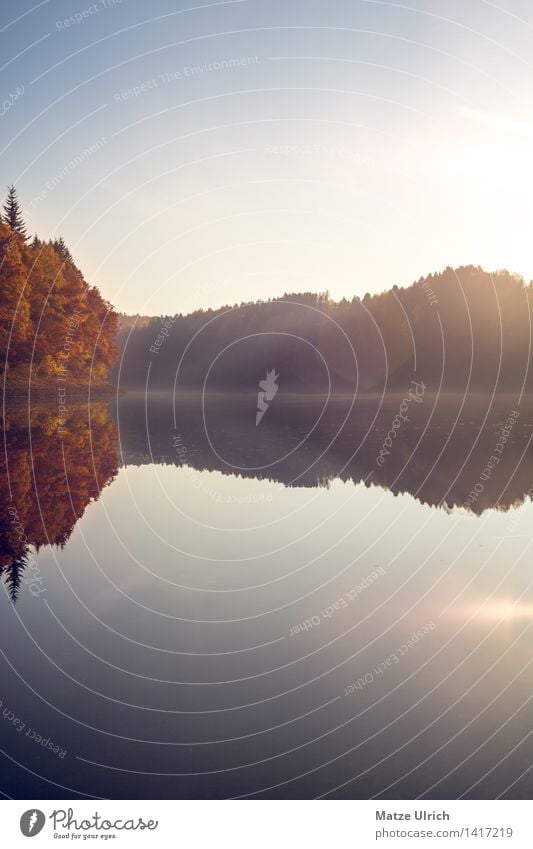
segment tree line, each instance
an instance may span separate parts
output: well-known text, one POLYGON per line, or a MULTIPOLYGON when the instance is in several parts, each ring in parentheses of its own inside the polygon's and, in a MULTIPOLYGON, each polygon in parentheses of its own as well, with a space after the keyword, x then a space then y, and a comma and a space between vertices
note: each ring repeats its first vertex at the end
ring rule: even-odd
POLYGON ((105 384, 116 355, 117 315, 96 287, 86 281, 62 238, 44 241, 36 236, 30 242, 15 188, 10 185, 0 218, 0 376, 7 381, 8 388, 27 384, 30 378, 34 386, 47 385, 66 373, 73 384, 105 384))
POLYGON ((87 284, 62 238, 44 241, 35 236, 30 243, 15 188, 10 186, 0 219, 0 376, 15 388, 31 380, 36 386, 49 384, 67 372, 73 384, 105 384, 110 378, 125 388, 196 389, 256 392, 258 384, 272 368, 280 377, 280 391, 324 392, 381 391, 384 387, 402 389, 416 373, 430 389, 490 391, 530 388, 530 372, 532 284, 504 270, 491 274, 474 265, 451 269, 422 278, 406 288, 395 287, 383 293, 334 301, 326 293, 297 293, 270 300, 166 316, 118 316, 96 287, 87 284))
POLYGON ((166 317, 120 316, 118 340, 122 358, 113 375, 125 388, 182 389, 201 388, 254 393, 267 370, 274 369, 280 376, 280 390, 352 392, 356 385, 359 390, 380 391, 385 387, 401 391, 417 373, 431 390, 475 391, 514 390, 530 384, 531 318, 533 287, 518 276, 503 270, 490 274, 475 266, 466 266, 423 277, 410 286, 334 302, 327 293, 286 294, 282 298, 166 317))

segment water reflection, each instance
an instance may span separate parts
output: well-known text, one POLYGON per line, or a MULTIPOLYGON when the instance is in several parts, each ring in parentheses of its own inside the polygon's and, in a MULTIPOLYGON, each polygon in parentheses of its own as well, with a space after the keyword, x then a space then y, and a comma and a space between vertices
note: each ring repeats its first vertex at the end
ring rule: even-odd
POLYGON ((30 408, 8 408, 3 419, 4 446, 5 450, 0 477, 0 572, 3 576, 12 601, 16 602, 22 585, 26 585, 32 594, 39 595, 41 579, 33 555, 46 545, 63 548, 89 503, 99 498, 102 488, 113 480, 118 470, 117 437, 116 426, 110 418, 107 403, 101 402, 91 405, 90 411, 86 405, 71 406, 67 428, 63 430, 55 409, 43 404, 30 408))
POLYGON ((2 475, 2 561, 6 593, 0 593, 0 652, 2 659, 1 747, 12 760, 1 789, 16 798, 99 796, 114 798, 222 798, 249 795, 282 798, 386 796, 390 798, 530 797, 530 717, 533 590, 530 566, 531 408, 513 398, 468 398, 424 396, 411 402, 395 435, 388 437, 404 398, 400 395, 386 399, 337 397, 324 408, 323 398, 284 397, 282 387, 256 426, 257 396, 208 397, 122 396, 109 403, 71 409, 67 436, 59 437, 52 409, 10 410, 5 419, 8 476, 2 475), (18 729, 23 724, 67 754, 57 757, 18 729))
POLYGON ((465 399, 456 396, 424 397, 424 403, 411 399, 407 413, 400 414, 408 394, 390 397, 368 396, 356 399, 340 396, 330 399, 294 395, 280 398, 257 428, 254 397, 182 395, 176 398, 166 395, 143 396, 131 394, 112 401, 71 407, 67 431, 63 434, 55 411, 43 404, 31 408, 8 408, 4 422, 5 455, 0 486, 0 569, 14 603, 24 582, 37 595, 39 586, 31 577, 32 551, 48 545, 63 547, 90 501, 99 499, 102 488, 113 481, 120 465, 167 464, 277 482, 289 487, 327 487, 335 480, 381 487, 397 495, 406 492, 421 503, 449 510, 460 507, 480 516, 487 509, 506 511, 531 498, 533 477, 530 416, 511 397, 494 400, 484 396, 465 399))
POLYGON ((142 397, 128 396, 120 400, 116 414, 120 427, 122 464, 133 465, 152 463, 188 465, 194 468, 278 482, 291 487, 328 487, 335 479, 385 488, 395 494, 408 493, 421 503, 446 509, 463 508, 479 516, 487 509, 509 510, 530 498, 533 479, 533 448, 531 444, 531 410, 512 397, 473 396, 467 399, 456 395, 425 396, 423 401, 409 401, 407 412, 400 415, 407 393, 388 397, 364 396, 355 400, 341 395, 329 400, 294 395, 276 399, 258 428, 255 423, 255 397, 240 396, 200 398, 184 395, 173 400, 166 396, 151 396, 147 404, 142 397))

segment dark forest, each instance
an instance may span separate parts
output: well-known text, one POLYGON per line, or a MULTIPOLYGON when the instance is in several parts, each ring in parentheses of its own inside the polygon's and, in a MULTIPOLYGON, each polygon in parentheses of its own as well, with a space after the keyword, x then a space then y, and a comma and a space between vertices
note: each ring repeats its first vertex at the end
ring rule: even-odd
POLYGON ((490 274, 473 265, 428 276, 405 288, 395 287, 385 293, 335 302, 326 294, 287 294, 281 299, 156 318, 121 315, 118 339, 121 357, 113 372, 114 381, 124 388, 172 390, 199 388, 248 392, 254 389, 266 370, 274 368, 280 375, 280 389, 309 392, 381 391, 386 388, 403 390, 414 373, 420 375, 431 390, 465 391, 519 390, 530 385, 531 312, 533 287, 505 270, 490 274))

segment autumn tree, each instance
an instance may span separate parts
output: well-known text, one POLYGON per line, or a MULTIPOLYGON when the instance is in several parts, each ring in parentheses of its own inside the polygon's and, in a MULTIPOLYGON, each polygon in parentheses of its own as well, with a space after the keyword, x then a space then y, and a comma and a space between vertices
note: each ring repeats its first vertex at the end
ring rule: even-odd
POLYGON ((24 355, 24 345, 30 334, 30 317, 28 293, 26 285, 26 271, 24 263, 24 246, 22 241, 7 224, 0 223, 0 369, 2 373, 20 362, 24 355))
POLYGON ((30 245, 26 243, 26 231, 14 187, 10 187, 5 207, 5 219, 0 225, 0 373, 7 373, 15 388, 22 382, 37 379, 40 385, 67 373, 73 383, 85 385, 89 383, 105 384, 116 356, 115 337, 117 329, 117 317, 110 304, 104 300, 96 287, 89 284, 76 264, 62 236, 45 242, 35 236, 30 245))

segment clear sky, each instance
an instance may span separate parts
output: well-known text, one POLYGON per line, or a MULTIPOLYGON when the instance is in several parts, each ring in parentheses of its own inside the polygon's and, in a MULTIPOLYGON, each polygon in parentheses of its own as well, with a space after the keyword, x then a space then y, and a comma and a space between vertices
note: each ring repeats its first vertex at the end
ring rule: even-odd
POLYGON ((446 265, 479 264, 490 270, 504 267, 533 278, 533 7, 530 0, 412 0, 404 4, 379 0, 231 0, 227 3, 186 0, 21 0, 0 5, 0 170, 3 184, 15 182, 29 228, 43 237, 63 235, 84 275, 122 312, 168 313, 312 290, 350 297, 409 283, 446 265))

